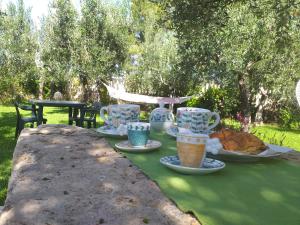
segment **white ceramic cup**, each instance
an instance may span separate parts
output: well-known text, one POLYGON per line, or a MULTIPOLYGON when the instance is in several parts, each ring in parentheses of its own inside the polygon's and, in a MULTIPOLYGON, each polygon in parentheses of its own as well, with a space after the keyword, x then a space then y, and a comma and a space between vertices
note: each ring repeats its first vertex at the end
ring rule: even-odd
POLYGON ((177 149, 180 162, 182 166, 197 168, 201 167, 206 156, 206 148, 205 150, 206 143, 209 137, 209 136, 205 134, 185 133, 178 133, 177 136, 177 149))
POLYGON ((194 133, 205 133, 210 130, 214 128, 218 125, 220 121, 220 117, 218 113, 214 112, 209 111, 211 110, 201 108, 187 107, 181 107, 177 109, 177 111, 176 118, 178 127, 182 127, 188 129, 189 129, 194 133), (215 121, 213 124, 209 124, 210 121, 212 117, 215 117, 215 121))
POLYGON ((140 111, 140 107, 139 105, 129 104, 114 104, 116 105, 111 105, 104 107, 103 106, 100 110, 100 117, 104 120, 106 124, 111 126, 115 128, 118 128, 121 124, 125 125, 130 122, 138 122, 139 120, 140 111), (105 116, 105 111, 107 112, 107 116, 105 116))

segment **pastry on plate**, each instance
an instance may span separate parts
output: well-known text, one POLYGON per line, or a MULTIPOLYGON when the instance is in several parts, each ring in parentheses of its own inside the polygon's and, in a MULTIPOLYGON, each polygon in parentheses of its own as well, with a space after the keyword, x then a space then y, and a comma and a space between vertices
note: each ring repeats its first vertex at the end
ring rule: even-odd
POLYGON ((223 129, 219 132, 216 132, 210 135, 210 138, 219 138, 223 146, 224 150, 233 151, 254 155, 256 155, 260 153, 266 149, 267 147, 264 143, 264 142, 254 135, 249 133, 243 132, 238 132, 228 129, 223 129))

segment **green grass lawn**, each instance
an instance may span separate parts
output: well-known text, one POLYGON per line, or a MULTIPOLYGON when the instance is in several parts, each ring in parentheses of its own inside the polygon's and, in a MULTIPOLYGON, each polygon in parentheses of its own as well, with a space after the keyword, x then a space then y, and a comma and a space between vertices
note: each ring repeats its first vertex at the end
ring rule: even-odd
MULTIPOLYGON (((11 106, 6 106, 0 105, 0 205, 3 205, 5 200, 7 189, 8 180, 10 176, 11 170, 11 163, 13 152, 16 142, 14 137, 15 133, 16 115, 15 108, 11 106)), ((295 149, 300 152, 300 130, 286 130, 279 127, 275 125, 263 125, 265 126, 257 127, 251 130, 256 132, 254 133, 265 141, 279 144, 280 142, 284 145, 295 149)), ((45 107, 44 113, 46 118, 48 119, 48 124, 67 124, 68 118, 68 108, 59 108, 45 107)))
POLYGON ((275 144, 289 147, 294 149, 298 151, 300 151, 300 130, 293 129, 287 130, 279 127, 275 125, 265 125, 263 126, 257 127, 252 129, 252 132, 257 136, 266 142, 271 144, 275 144))
MULTIPOLYGON (((298 151, 300 151, 300 129, 288 129, 282 128, 275 124, 265 124, 261 126, 252 127, 250 132, 252 133, 267 143, 273 144, 280 145, 292 148, 298 151)), ((224 122, 225 126, 234 129, 240 129, 241 126, 240 123, 234 120, 230 119, 225 119, 224 122)))

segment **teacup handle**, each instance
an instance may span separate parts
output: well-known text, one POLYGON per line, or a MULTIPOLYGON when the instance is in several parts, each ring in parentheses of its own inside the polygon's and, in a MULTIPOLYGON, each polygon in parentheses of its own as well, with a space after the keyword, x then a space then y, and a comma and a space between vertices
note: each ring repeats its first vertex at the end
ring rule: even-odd
POLYGON ((218 113, 214 112, 212 112, 212 117, 215 116, 216 120, 215 121, 212 125, 208 126, 208 128, 206 129, 210 130, 214 128, 219 124, 220 120, 220 115, 218 113))
POLYGON ((108 107, 102 107, 100 110, 100 116, 107 125, 108 123, 108 117, 105 117, 104 111, 106 111, 108 114, 108 107))
POLYGON ((173 113, 171 111, 170 114, 169 114, 171 118, 173 123, 175 122, 175 117, 173 113))

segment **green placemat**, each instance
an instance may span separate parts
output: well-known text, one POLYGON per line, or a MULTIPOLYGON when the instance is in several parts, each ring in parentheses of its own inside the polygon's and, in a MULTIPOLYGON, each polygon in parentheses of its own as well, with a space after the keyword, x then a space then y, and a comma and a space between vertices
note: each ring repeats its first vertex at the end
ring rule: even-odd
MULTIPOLYGON (((300 165, 294 164, 286 161, 274 159, 250 164, 234 163, 226 163, 226 168, 216 173, 202 176, 183 175, 175 172, 167 168, 160 164, 159 159, 164 156, 171 155, 176 155, 176 140, 164 134, 151 134, 151 139, 162 141, 162 147, 157 151, 142 154, 134 153, 124 153, 133 163, 144 171, 151 179, 155 180, 165 194, 177 204, 180 209, 186 212, 193 212, 203 225, 281 225, 300 225, 300 165)), ((112 146, 122 140, 111 138, 106 138, 112 146)))

